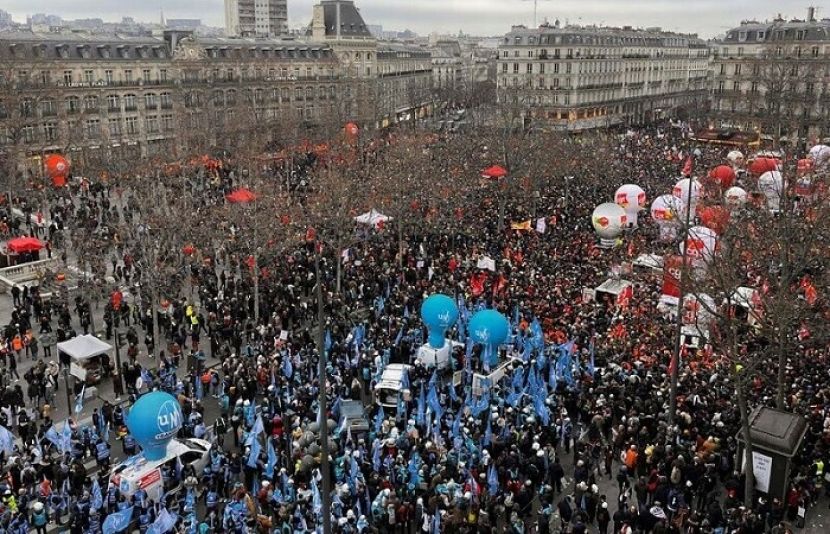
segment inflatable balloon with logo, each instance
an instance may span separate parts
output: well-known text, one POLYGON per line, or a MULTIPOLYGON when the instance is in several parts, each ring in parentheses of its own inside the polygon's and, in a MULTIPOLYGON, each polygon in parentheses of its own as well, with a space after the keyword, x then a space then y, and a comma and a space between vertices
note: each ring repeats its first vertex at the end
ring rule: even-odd
POLYGON ((178 400, 170 394, 160 391, 156 391, 141 396, 130 410, 126 423, 129 430, 143 450, 144 456, 148 461, 162 460, 166 455, 168 443, 174 438, 182 425, 183 417, 178 400))
POLYGON ((473 315, 470 320, 469 329, 469 333, 474 341, 485 346, 486 352, 489 356, 489 365, 495 365, 498 361, 498 347, 507 340, 510 328, 509 323, 504 315, 494 310, 481 310, 473 315))
POLYGON ((609 202, 597 206, 592 214, 591 222, 596 232, 600 238, 600 242, 603 247, 610 248, 616 245, 616 238, 620 236, 627 223, 627 216, 623 208, 613 202, 609 202))
POLYGON ((646 208, 646 194, 642 188, 634 184, 626 184, 617 189, 615 196, 615 203, 624 209, 627 219, 626 223, 632 227, 638 227, 638 212, 646 208))
POLYGON ((443 348, 445 341, 445 332, 455 324, 458 318, 459 313, 458 308, 454 300, 448 296, 441 294, 434 294, 423 301, 421 308, 421 317, 428 330, 428 341, 430 346, 437 349, 443 348))

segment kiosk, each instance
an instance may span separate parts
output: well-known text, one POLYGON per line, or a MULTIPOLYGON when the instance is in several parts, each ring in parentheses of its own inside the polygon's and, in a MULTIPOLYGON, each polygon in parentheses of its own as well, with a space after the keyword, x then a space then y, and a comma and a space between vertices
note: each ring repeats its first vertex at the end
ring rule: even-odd
MULTIPOLYGON (((762 406, 755 408, 749 416, 750 432, 753 450, 753 469, 756 491, 785 502, 792 458, 798 451, 807 429, 807 421, 801 416, 762 406)), ((745 458, 745 447, 742 433, 740 431, 736 437, 738 443, 737 462, 742 472, 745 458)))

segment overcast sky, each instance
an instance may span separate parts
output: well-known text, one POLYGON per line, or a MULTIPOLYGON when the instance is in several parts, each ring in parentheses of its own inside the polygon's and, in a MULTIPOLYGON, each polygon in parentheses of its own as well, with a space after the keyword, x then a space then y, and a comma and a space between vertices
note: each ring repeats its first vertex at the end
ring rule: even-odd
MULTIPOLYGON (((668 30, 699 33, 704 37, 710 37, 737 25, 741 19, 754 18, 760 20, 771 18, 783 9, 786 18, 804 18, 809 1, 775 0, 538 0, 538 20, 559 18, 563 23, 567 20, 573 23, 642 26, 659 26, 668 30)), ((402 30, 408 28, 425 35, 433 31, 455 33, 460 29, 468 33, 483 35, 497 35, 507 32, 512 24, 533 24, 533 0, 356 0, 367 24, 380 24, 386 29, 402 30)), ((2 0, 0 8, 12 13, 16 20, 23 21, 27 15, 38 13, 56 14, 66 19, 96 17, 109 21, 118 21, 124 15, 143 21, 159 21, 161 7, 168 18, 201 18, 207 25, 224 26, 224 1, 218 0, 2 0)), ((311 17, 311 7, 317 0, 289 0, 289 18, 292 26, 308 23, 311 17)), ((830 17, 830 12, 818 15, 830 17)))

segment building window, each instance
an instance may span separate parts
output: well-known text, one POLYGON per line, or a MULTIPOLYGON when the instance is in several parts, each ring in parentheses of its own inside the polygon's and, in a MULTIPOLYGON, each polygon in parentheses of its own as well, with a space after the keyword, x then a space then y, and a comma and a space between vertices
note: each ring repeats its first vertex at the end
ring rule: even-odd
POLYGON ((94 82, 94 71, 92 70, 84 70, 84 83, 88 85, 92 85, 94 82))
POLYGON ((35 132, 35 128, 32 126, 24 126, 21 130, 21 137, 25 143, 30 144, 34 142, 36 137, 35 132))
POLYGON ((742 65, 740 64, 736 64, 734 67, 734 74, 736 75, 740 75, 741 73, 741 69, 742 65))
POLYGON ((98 138, 100 135, 100 123, 99 119, 87 119, 84 124, 84 133, 87 138, 92 139, 98 138))
POLYGON ((131 83, 133 80, 133 74, 132 70, 129 70, 129 69, 124 71, 123 76, 124 74, 124 81, 127 83, 131 83))
POLYGON ((97 112, 99 107, 98 101, 98 97, 93 95, 89 95, 84 97, 84 110, 87 112, 97 112))
POLYGON ((52 142, 57 140, 57 131, 58 133, 57 123, 53 122, 46 122, 43 127, 44 131, 44 137, 46 142, 52 142))
POLYGON ((167 92, 160 93, 160 101, 162 109, 172 109, 172 102, 171 93, 167 92))
POLYGON ((71 70, 67 70, 63 71, 63 78, 64 84, 69 85, 73 84, 73 74, 71 70))
POLYGON ((173 115, 166 114, 161 116, 161 125, 163 131, 172 131, 174 128, 173 115))
POLYGON ((508 71, 508 63, 503 63, 502 66, 502 71, 503 73, 507 73, 508 71))
POLYGON ((138 133, 138 118, 133 116, 126 118, 126 130, 127 134, 134 135, 138 133))
POLYGON ((151 78, 151 70, 149 69, 143 69, 142 72, 142 80, 146 83, 150 82, 151 78))
POLYGON ((146 130, 148 134, 153 134, 158 133, 159 129, 158 117, 154 115, 146 117, 146 130))
POLYGON ((132 94, 128 94, 124 96, 124 107, 125 111, 135 111, 137 108, 136 95, 132 94))
POLYGON ((529 63, 526 66, 526 71, 527 73, 531 73, 533 72, 532 65, 533 64, 529 63))
POLYGON ((145 103, 145 107, 148 109, 157 109, 157 96, 153 93, 149 93, 144 95, 145 103))
POLYGON ((54 101, 50 100, 42 100, 40 103, 41 112, 43 116, 52 116, 56 115, 57 110, 54 101))
POLYGON ((162 82, 166 82, 168 78, 168 73, 167 69, 160 69, 159 74, 159 80, 162 82))
POLYGON ((66 99, 66 112, 70 114, 78 113, 80 110, 80 99, 76 96, 71 96, 66 99))
POLYGON ((110 118, 108 121, 108 129, 110 137, 121 137, 121 120, 118 118, 110 118))
POLYGON ((108 110, 112 112, 113 111, 120 111, 120 97, 117 95, 108 95, 107 98, 108 110))
POLYGON ((111 85, 114 81, 114 75, 112 70, 108 69, 104 71, 105 77, 105 82, 106 84, 111 85))
POLYGON ((216 90, 213 94, 213 103, 214 107, 222 107, 224 104, 224 95, 222 91, 220 90, 216 90))

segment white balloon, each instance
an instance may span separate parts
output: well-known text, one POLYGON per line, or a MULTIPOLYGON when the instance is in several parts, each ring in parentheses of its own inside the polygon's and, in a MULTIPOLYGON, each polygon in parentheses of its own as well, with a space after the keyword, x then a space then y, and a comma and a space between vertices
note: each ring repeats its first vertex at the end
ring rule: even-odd
POLYGON ((706 261, 710 260, 716 251, 718 240, 718 234, 711 229, 703 226, 695 226, 689 229, 687 237, 685 241, 680 243, 680 252, 683 254, 688 246, 688 256, 694 261, 706 261))
POLYGON ((781 197, 784 191, 784 181, 780 171, 768 171, 760 176, 758 180, 758 189, 765 197, 767 202, 767 206, 770 211, 774 213, 780 211, 780 205, 781 197))
POLYGON ((672 195, 667 194, 659 196, 655 199, 651 206, 650 211, 652 217, 658 225, 673 224, 679 224, 680 220, 680 214, 683 212, 685 204, 682 200, 672 195))
POLYGON ((744 154, 737 150, 730 151, 727 156, 727 159, 733 167, 739 167, 743 166, 745 158, 744 154))
POLYGON ((592 215, 592 224, 597 234, 604 239, 614 239, 621 234, 627 223, 627 217, 625 212, 621 207, 614 203, 609 202, 600 205, 596 207, 592 215))
POLYGON ((822 166, 827 164, 830 160, 830 147, 826 145, 820 144, 811 148, 809 152, 808 157, 814 161, 816 166, 822 166))
POLYGON ((691 203, 694 205, 700 197, 702 192, 702 186, 699 181, 686 178, 679 181, 674 187, 672 192, 673 196, 678 198, 686 204, 691 199, 691 203), (691 189, 691 198, 690 196, 690 187, 691 189))
POLYGON ((646 208, 646 194, 642 188, 634 184, 625 184, 618 189, 615 194, 615 203, 625 210, 628 219, 627 223, 636 228, 638 219, 638 212, 646 208))
POLYGON ((746 203, 748 195, 744 189, 740 187, 735 186, 730 188, 725 192, 724 197, 726 204, 731 207, 736 207, 744 205, 746 203))

